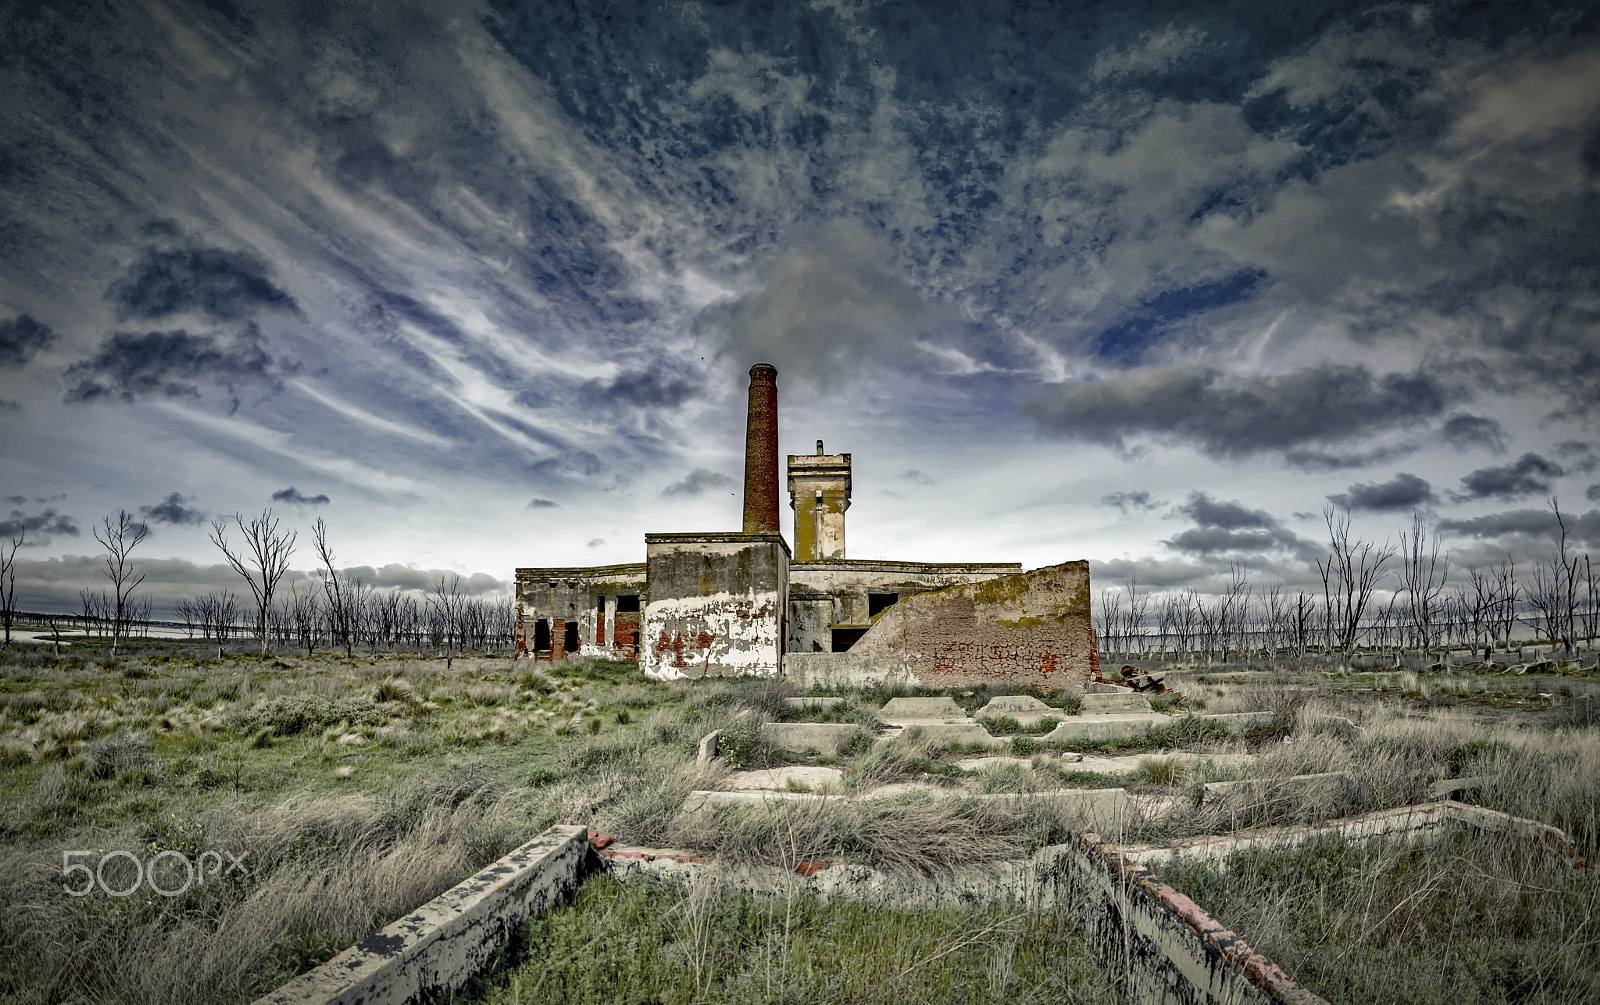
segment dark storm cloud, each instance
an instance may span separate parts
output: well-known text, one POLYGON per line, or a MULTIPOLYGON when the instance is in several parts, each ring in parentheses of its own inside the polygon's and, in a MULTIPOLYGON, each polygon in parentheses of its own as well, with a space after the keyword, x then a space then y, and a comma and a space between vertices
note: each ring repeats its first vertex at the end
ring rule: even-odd
POLYGON ((681 480, 665 487, 661 493, 665 496, 699 496, 708 491, 729 487, 735 484, 734 480, 727 475, 702 468, 696 468, 681 480))
POLYGON ((1389 462, 1414 453, 1419 449, 1414 443, 1404 443, 1396 445, 1375 447, 1367 450, 1347 451, 1334 451, 1312 448, 1295 448, 1284 452, 1285 461, 1295 467, 1306 471, 1325 472, 1359 469, 1389 462))
POLYGON ((318 494, 314 496, 307 496, 292 486, 272 493, 272 501, 299 506, 317 506, 329 504, 331 500, 327 494, 318 494))
POLYGON ((199 397, 202 383, 219 385, 234 396, 240 384, 259 383, 276 389, 284 376, 295 368, 269 355, 260 334, 251 328, 225 344, 208 334, 192 335, 183 330, 136 333, 118 332, 105 341, 93 356, 67 367, 64 373, 72 384, 64 399, 72 404, 115 400, 133 402, 142 398, 199 397))
POLYGON ((447 591, 454 583, 470 596, 485 596, 503 592, 507 586, 505 582, 485 573, 474 573, 465 577, 447 570, 425 570, 392 562, 380 568, 369 566, 356 566, 341 570, 375 588, 428 593, 434 591, 442 584, 447 591))
POLYGON ((1123 374, 1107 380, 1072 381, 1029 402, 1023 409, 1045 429, 1058 435, 1123 448, 1128 437, 1146 433, 1161 441, 1192 444, 1212 457, 1237 457, 1347 439, 1392 428, 1411 426, 1438 415, 1456 393, 1424 372, 1375 375, 1363 366, 1325 363, 1276 376, 1231 377, 1216 369, 1190 370, 1169 369, 1123 374))
POLYGON ((701 395, 702 389, 698 382, 687 377, 662 374, 653 370, 624 373, 609 381, 593 380, 581 385, 580 393, 591 402, 646 408, 672 408, 701 395))
POLYGON ((54 508, 48 508, 41 512, 31 514, 18 510, 13 510, 8 518, 0 521, 0 538, 9 539, 25 535, 30 544, 49 544, 55 535, 79 536, 80 529, 73 517, 58 513, 54 508))
POLYGON ((1151 493, 1145 490, 1133 491, 1114 492, 1101 497, 1099 501, 1101 505, 1116 508, 1125 515, 1135 510, 1146 511, 1158 508, 1165 503, 1152 500, 1151 493))
POLYGON ((164 523, 178 526, 203 524, 208 517, 204 511, 188 505, 189 500, 180 493, 172 492, 161 502, 153 506, 140 506, 139 511, 149 523, 164 523))
POLYGON ((1377 512, 1410 510, 1438 502, 1430 483, 1413 473, 1399 473, 1389 481, 1380 483, 1353 483, 1345 493, 1328 496, 1329 500, 1343 508, 1352 511, 1364 510, 1377 512))
POLYGON ((39 351, 49 346, 57 337, 50 326, 37 321, 27 314, 23 314, 0 322, 0 367, 19 367, 25 364, 39 351))
POLYGON ((1462 413, 1450 417, 1441 428, 1441 433, 1447 442, 1458 450, 1485 448, 1497 453, 1504 452, 1511 439, 1499 421, 1489 417, 1462 413))
POLYGON ((297 311, 295 300, 268 279, 265 266, 249 255, 206 247, 171 249, 148 247, 124 277, 107 290, 121 317, 154 320, 193 311, 217 320, 229 321, 245 319, 261 309, 297 311))
POLYGON ((1177 511, 1193 520, 1196 526, 1177 535, 1164 543, 1175 550, 1201 556, 1235 553, 1255 553, 1284 550, 1294 552, 1302 551, 1309 545, 1264 510, 1251 509, 1236 501, 1215 500, 1202 491, 1191 492, 1187 502, 1178 506, 1177 511))
POLYGON ((1553 480, 1566 472, 1561 466, 1535 453, 1528 452, 1511 464, 1477 469, 1462 477, 1461 481, 1465 491, 1456 495, 1462 500, 1488 498, 1509 500, 1551 492, 1553 480))
POLYGON ((1600 457, 1589 442, 1575 440, 1558 442, 1553 450, 1565 463, 1568 473, 1583 475, 1591 474, 1600 467, 1600 457))
POLYGON ((1590 501, 1600 502, 1600 483, 1589 485, 1585 493, 1585 497, 1590 501))
POLYGON ((542 498, 533 498, 526 505, 525 509, 544 509, 559 508, 559 504, 550 499, 542 498))
MULTIPOLYGON (((1513 510, 1458 520, 1441 520, 1438 525, 1439 532, 1475 538, 1498 538, 1522 536, 1555 541, 1559 532, 1557 520, 1550 508, 1530 509, 1513 510)), ((1562 513, 1569 532, 1569 542, 1579 545, 1600 546, 1600 510, 1591 510, 1581 514, 1562 513)))

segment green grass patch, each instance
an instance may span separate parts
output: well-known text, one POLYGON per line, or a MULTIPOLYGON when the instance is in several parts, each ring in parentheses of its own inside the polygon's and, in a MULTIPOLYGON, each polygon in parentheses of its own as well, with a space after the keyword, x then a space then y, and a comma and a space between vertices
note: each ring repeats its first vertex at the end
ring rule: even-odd
POLYGON ((807 896, 757 898, 702 888, 687 892, 645 880, 622 884, 602 875, 586 881, 573 902, 524 924, 522 946, 528 962, 500 974, 457 1002, 491 1005, 536 1001, 579 1003, 836 1003, 924 1001, 945 1003, 1116 1002, 1114 993, 1089 956, 1075 922, 1060 914, 1023 914, 998 908, 897 912, 842 903, 823 904, 807 896))

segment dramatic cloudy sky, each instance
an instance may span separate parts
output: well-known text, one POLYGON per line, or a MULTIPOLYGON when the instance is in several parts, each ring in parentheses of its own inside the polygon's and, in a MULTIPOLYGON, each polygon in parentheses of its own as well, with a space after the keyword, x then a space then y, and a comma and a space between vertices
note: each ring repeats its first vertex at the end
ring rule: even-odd
POLYGON ((1095 561, 1101 579, 1203 587, 1231 561, 1303 582, 1331 502, 1380 539, 1423 510, 1465 562, 1545 548, 1551 495, 1572 515, 1583 547, 1600 547, 1600 12, 1591 4, 804 3, 138 2, 16 3, 0 12, 0 489, 8 534, 25 528, 24 601, 76 596, 95 551, 90 525, 121 507, 148 521, 151 585, 163 596, 220 582, 206 519, 270 506, 297 527, 323 515, 340 559, 400 586, 452 569, 490 590, 517 566, 639 561, 644 531, 736 528, 745 368, 763 358, 780 367, 783 450, 808 453, 817 437, 855 457, 850 555, 931 560, 1095 561))

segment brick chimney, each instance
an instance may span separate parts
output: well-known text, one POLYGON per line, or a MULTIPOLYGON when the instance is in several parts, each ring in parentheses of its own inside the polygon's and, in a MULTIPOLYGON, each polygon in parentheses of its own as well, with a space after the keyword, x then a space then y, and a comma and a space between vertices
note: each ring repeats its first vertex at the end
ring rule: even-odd
POLYGON ((778 468, 778 437, 776 367, 764 362, 751 366, 747 427, 743 533, 780 533, 780 516, 778 468))

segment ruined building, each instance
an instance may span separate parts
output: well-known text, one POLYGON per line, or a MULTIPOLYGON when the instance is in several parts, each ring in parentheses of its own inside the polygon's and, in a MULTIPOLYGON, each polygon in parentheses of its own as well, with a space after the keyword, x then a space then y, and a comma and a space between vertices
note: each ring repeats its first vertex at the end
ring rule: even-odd
POLYGON ((780 531, 776 368, 761 362, 750 369, 743 523, 739 531, 646 534, 643 563, 578 568, 518 568, 516 574, 518 651, 541 661, 577 654, 639 660, 644 673, 655 678, 735 674, 783 675, 809 683, 918 682, 933 686, 1002 679, 1051 687, 1079 685, 1088 680, 1092 661, 1088 564, 1079 560, 1024 572, 1019 563, 933 563, 847 559, 844 527, 852 490, 851 454, 826 454, 820 439, 813 454, 787 456, 787 486, 793 521, 793 552, 780 531))

